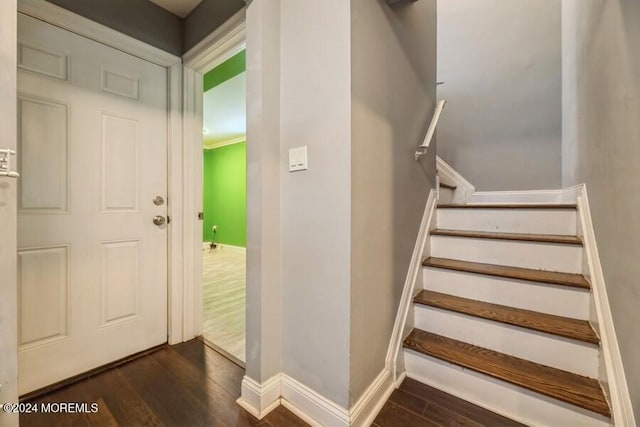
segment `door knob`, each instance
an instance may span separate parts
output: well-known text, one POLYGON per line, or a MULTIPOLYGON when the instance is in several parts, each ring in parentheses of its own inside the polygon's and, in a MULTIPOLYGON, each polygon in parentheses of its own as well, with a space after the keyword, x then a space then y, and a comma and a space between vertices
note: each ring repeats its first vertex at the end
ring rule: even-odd
POLYGON ((158 226, 165 224, 166 220, 164 216, 163 216, 158 215, 153 218, 153 223, 158 226))

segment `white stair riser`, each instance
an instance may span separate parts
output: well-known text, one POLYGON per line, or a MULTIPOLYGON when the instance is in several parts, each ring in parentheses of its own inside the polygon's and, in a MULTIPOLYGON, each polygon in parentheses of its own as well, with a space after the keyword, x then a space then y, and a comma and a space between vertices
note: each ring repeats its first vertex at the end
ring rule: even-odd
POLYGON ((415 304, 415 327, 433 333, 538 363, 593 378, 598 378, 598 357, 599 347, 589 344, 501 323, 423 305, 415 304))
POLYGON ((447 204, 449 204, 453 202, 454 196, 454 191, 451 189, 440 187, 439 190, 439 194, 438 203, 447 204))
MULTIPOLYGON (((438 228, 443 229, 501 232, 539 234, 576 235, 577 229, 576 225, 577 217, 575 210, 501 209, 437 209, 437 219, 438 228)), ((447 203, 441 200, 440 203, 447 203)))
POLYGON ((485 408, 528 425, 544 427, 572 426, 589 427, 606 427, 610 426, 608 419, 586 410, 539 394, 449 363, 413 352, 405 349, 405 366, 408 377, 434 387, 485 408))
POLYGON ((561 272, 582 273, 582 256, 583 250, 582 246, 561 244, 555 244, 489 239, 467 238, 431 235, 431 256, 467 261, 561 272))
POLYGON ((539 312, 584 320, 589 320, 590 310, 590 291, 581 289, 539 283, 464 272, 427 267, 423 269, 424 289, 445 293, 470 299, 515 307, 539 312))

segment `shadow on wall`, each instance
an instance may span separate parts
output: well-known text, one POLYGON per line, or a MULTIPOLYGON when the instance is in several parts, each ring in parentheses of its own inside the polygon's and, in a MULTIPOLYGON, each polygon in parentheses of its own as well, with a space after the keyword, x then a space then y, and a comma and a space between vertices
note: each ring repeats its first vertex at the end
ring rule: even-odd
POLYGON ((351 5, 351 132, 352 136, 351 161, 351 302, 351 369, 350 390, 352 402, 356 400, 383 368, 396 313, 429 190, 435 186, 435 143, 418 163, 413 155, 424 137, 435 107, 436 67, 436 1, 400 2, 391 7, 383 0, 352 0, 351 5), (376 331, 375 337, 370 336, 372 329, 376 331))

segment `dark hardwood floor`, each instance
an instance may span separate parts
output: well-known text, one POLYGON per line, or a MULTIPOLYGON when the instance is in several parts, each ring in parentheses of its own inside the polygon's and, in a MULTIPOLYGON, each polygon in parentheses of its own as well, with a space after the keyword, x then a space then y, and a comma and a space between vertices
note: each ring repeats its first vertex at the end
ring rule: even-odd
MULTIPOLYGON (((185 426, 241 427, 248 426, 273 427, 300 427, 309 425, 281 406, 261 420, 255 418, 235 403, 239 395, 244 369, 235 364, 196 339, 186 343, 166 347, 114 368, 28 401, 30 403, 56 403, 64 402, 97 403, 99 412, 55 414, 34 413, 20 415, 20 427, 147 426, 185 426)), ((406 379, 398 390, 394 391, 373 424, 377 427, 462 426, 513 427, 522 425, 410 379, 406 379)))
POLYGON ((174 346, 168 346, 150 354, 29 401, 29 403, 48 403, 75 402, 98 403, 98 413, 87 413, 45 414, 41 413, 20 414, 20 427, 93 426, 221 426, 299 427, 308 425, 281 406, 261 420, 255 418, 235 403, 239 395, 244 370, 205 345, 198 339, 174 346))
POLYGON ((398 389, 393 392, 390 398, 384 406, 373 423, 374 427, 427 427, 431 426, 446 427, 460 426, 471 427, 522 427, 523 425, 514 421, 460 399, 407 377, 398 389))

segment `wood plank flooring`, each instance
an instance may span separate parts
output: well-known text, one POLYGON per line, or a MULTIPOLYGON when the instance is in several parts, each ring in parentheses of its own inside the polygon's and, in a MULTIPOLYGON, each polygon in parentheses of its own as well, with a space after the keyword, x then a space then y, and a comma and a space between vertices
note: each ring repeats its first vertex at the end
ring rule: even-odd
POLYGON ((543 313, 495 304, 484 302, 426 290, 422 290, 414 299, 415 303, 451 311, 529 329, 593 344, 599 344, 599 339, 588 321, 569 318, 543 313))
POLYGON ((522 427, 523 425, 514 421, 414 380, 410 378, 406 378, 398 389, 394 391, 375 420, 372 426, 381 427, 457 426, 480 427, 522 427))
POLYGON ((545 395, 609 417, 610 410, 597 380, 529 361, 420 330, 415 328, 407 338, 404 343, 405 348, 461 366, 545 395))
MULTIPOLYGON (((176 346, 168 346, 145 356, 29 401, 31 403, 85 402, 89 404, 96 402, 99 409, 97 413, 41 414, 20 414, 20 427, 51 427, 172 426, 268 427, 304 427, 309 425, 281 406, 261 420, 255 418, 235 403, 240 394, 241 381, 244 374, 243 369, 196 339, 176 346)), ((375 427, 464 426, 476 427, 514 427, 523 425, 411 379, 407 378, 391 396, 373 423, 375 427)))
POLYGON ((255 418, 235 403, 240 394, 240 387, 244 370, 208 347, 199 340, 193 340, 186 343, 164 348, 135 360, 30 401, 30 403, 75 402, 97 403, 99 411, 95 413, 46 414, 40 413, 19 415, 21 427, 94 426, 201 426, 240 427, 251 426, 274 427, 300 427, 308 425, 281 406, 261 420, 255 418))
POLYGON ((245 360, 246 286, 246 253, 244 248, 236 248, 222 245, 210 252, 207 248, 203 253, 203 337, 221 351, 238 363, 243 364, 245 360))

